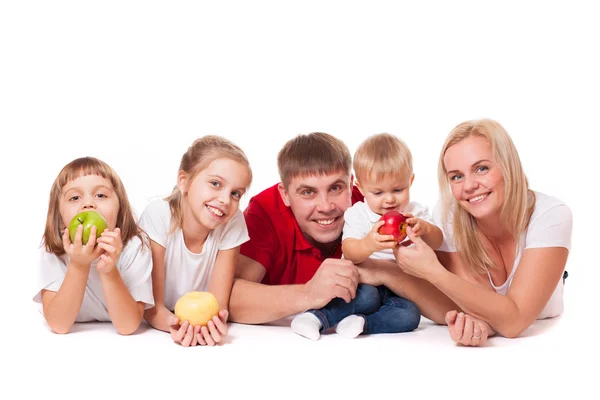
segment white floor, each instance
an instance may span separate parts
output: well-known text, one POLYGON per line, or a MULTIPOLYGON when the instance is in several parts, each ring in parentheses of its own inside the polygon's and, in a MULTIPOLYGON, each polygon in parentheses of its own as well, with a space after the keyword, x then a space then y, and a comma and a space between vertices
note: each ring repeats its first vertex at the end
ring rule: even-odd
POLYGON ((222 346, 186 348, 173 344, 167 334, 154 330, 144 324, 134 336, 118 336, 110 324, 98 323, 78 324, 69 335, 57 335, 50 332, 41 315, 32 306, 31 312, 16 324, 13 339, 5 342, 9 363, 3 355, 8 387, 14 387, 20 395, 47 395, 51 398, 197 398, 225 396, 229 398, 253 397, 266 398, 355 398, 385 394, 398 399, 416 395, 431 398, 541 398, 545 396, 568 395, 573 398, 593 398, 598 391, 596 382, 597 340, 579 321, 581 316, 569 301, 566 314, 554 320, 538 321, 519 339, 493 338, 485 348, 468 348, 456 346, 450 341, 445 328, 424 319, 416 331, 406 334, 363 336, 353 340, 341 337, 334 333, 323 335, 319 341, 314 342, 295 335, 289 327, 289 319, 265 326, 230 324, 230 336, 222 346))

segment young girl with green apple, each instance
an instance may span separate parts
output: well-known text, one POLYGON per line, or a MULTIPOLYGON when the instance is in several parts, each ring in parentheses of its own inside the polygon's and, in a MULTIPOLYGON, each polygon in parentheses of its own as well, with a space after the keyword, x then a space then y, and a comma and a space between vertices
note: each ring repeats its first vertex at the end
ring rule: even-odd
POLYGON ((51 188, 47 218, 39 264, 39 281, 34 301, 42 304, 44 317, 52 330, 57 333, 68 333, 75 322, 100 321, 111 321, 118 333, 125 335, 135 332, 142 320, 145 308, 154 306, 151 277, 152 261, 150 249, 141 229, 136 224, 123 183, 114 170, 104 162, 92 157, 74 159, 60 171, 51 188))

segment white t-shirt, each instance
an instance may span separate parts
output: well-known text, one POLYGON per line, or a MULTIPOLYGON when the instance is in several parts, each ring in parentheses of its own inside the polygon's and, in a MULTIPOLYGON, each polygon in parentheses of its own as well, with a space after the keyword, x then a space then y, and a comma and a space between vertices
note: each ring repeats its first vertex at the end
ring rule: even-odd
MULTIPOLYGON (((376 223, 380 220, 381 216, 370 209, 366 202, 358 202, 344 212, 344 223, 342 241, 348 238, 359 239, 366 237, 376 223)), ((425 220, 433 224, 433 220, 429 212, 427 207, 415 202, 410 202, 403 212, 412 214, 417 218, 425 220)), ((394 259, 394 255, 391 249, 385 249, 372 254, 369 258, 382 259, 394 259)))
MULTIPOLYGON (((488 271, 489 282, 498 294, 506 295, 509 289, 519 264, 520 259, 524 251, 530 248, 563 247, 570 251, 572 230, 572 215, 568 206, 558 199, 535 191, 536 199, 535 207, 526 231, 522 234, 517 245, 515 261, 512 270, 505 283, 499 286, 495 286, 488 271)), ((561 278, 554 292, 538 319, 554 317, 562 313, 563 309, 563 281, 561 278)), ((451 221, 451 216, 444 231, 444 242, 438 251, 456 252, 456 247, 453 241, 451 221)), ((439 201, 434 210, 433 217, 438 226, 442 226, 441 215, 441 206, 439 201)))
POLYGON ((227 223, 219 226, 210 232, 203 246, 201 253, 193 253, 186 247, 182 229, 178 228, 169 234, 171 226, 171 212, 168 202, 161 198, 150 203, 140 217, 139 224, 148 234, 153 241, 165 248, 165 255, 164 266, 165 270, 164 301, 166 308, 173 310, 177 301, 185 294, 191 291, 207 291, 214 264, 219 250, 225 250, 234 248, 249 240, 248 232, 243 214, 239 209, 227 223))
MULTIPOLYGON (((152 258, 149 243, 142 247, 142 241, 137 237, 133 237, 124 248, 116 264, 122 279, 135 300, 146 304, 146 309, 154 306, 151 276, 152 266, 152 258)), ((96 268, 99 258, 92 262, 82 304, 75 322, 104 321, 110 321, 99 273, 96 268)), ((40 258, 38 266, 38 290, 33 300, 38 303, 42 302, 41 292, 43 289, 56 292, 59 290, 65 278, 69 262, 69 255, 56 256, 42 248, 40 252, 40 258)))

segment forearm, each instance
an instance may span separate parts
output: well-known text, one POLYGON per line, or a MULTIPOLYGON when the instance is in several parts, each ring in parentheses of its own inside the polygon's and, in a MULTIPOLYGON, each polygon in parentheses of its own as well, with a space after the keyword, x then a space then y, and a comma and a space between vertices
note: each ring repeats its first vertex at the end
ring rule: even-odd
POLYGON ((456 275, 442 268, 437 270, 430 280, 438 289, 444 293, 457 304, 457 306, 465 312, 488 323, 492 328, 495 331, 506 337, 516 337, 526 329, 533 321, 526 320, 521 314, 518 307, 514 301, 507 296, 496 293, 481 286, 467 281, 456 275))
POLYGON ((147 322, 153 327, 158 330, 169 332, 170 328, 168 322, 170 316, 173 315, 163 304, 156 303, 158 304, 154 307, 145 311, 144 316, 147 322))
POLYGON ((89 274, 89 267, 83 268, 69 265, 65 278, 56 294, 44 309, 44 316, 51 329, 56 333, 64 334, 68 333, 74 323, 82 305, 87 281, 89 274))
POLYGON ((344 258, 351 261, 355 264, 361 263, 371 256, 371 254, 374 252, 366 245, 365 240, 353 239, 345 239, 342 244, 342 251, 344 255, 344 258))
POLYGON ((140 324, 143 316, 143 312, 140 306, 130 293, 121 276, 118 270, 116 269, 106 274, 101 273, 101 281, 108 312, 112 322, 119 334, 127 335, 136 331, 140 324))
POLYGON ((418 306, 422 315, 438 324, 445 324, 445 316, 448 311, 457 310, 457 305, 447 296, 426 280, 421 279, 405 273, 401 269, 397 268, 381 270, 382 283, 397 295, 412 301, 418 306))
POLYGON ((426 226, 425 233, 423 236, 423 240, 434 250, 439 249, 443 242, 443 234, 441 230, 437 227, 426 221, 425 220, 426 226))
POLYGON ((266 285, 241 279, 234 280, 229 304, 230 310, 230 320, 234 322, 249 324, 258 324, 270 322, 303 312, 311 308, 311 303, 309 297, 305 292, 305 285, 266 285))

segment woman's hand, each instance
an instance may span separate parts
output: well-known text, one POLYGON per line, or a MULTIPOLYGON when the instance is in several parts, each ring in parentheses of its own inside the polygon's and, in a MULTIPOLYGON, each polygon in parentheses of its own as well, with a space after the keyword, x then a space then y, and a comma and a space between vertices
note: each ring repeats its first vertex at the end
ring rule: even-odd
POLYGON ((440 270, 444 270, 444 268, 439 262, 435 253, 420 237, 415 235, 413 228, 409 226, 406 231, 410 241, 404 242, 394 248, 394 253, 397 263, 404 272, 419 278, 426 279, 433 273, 440 270))
POLYGON ((484 346, 489 337, 495 334, 492 328, 485 322, 462 312, 457 312, 455 309, 446 313, 445 320, 448 326, 451 339, 456 343, 465 346, 484 346))

